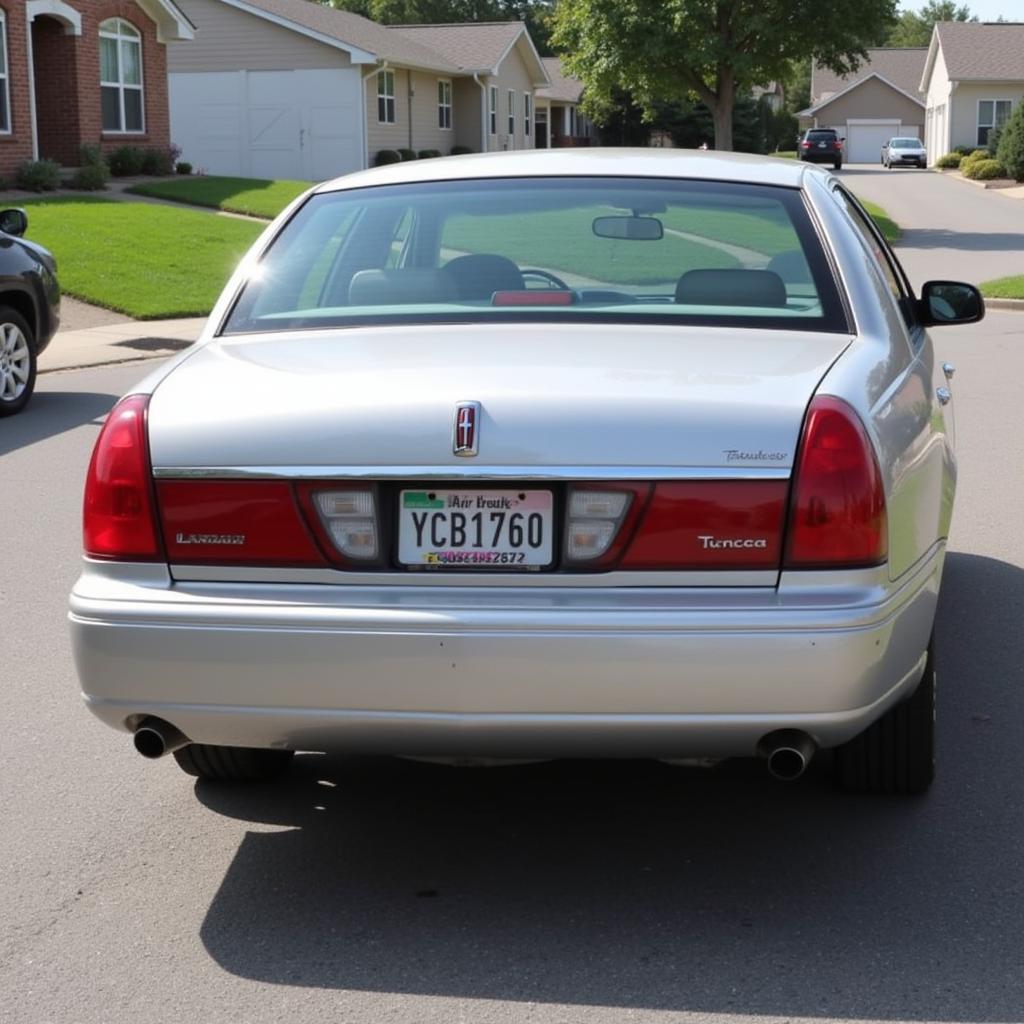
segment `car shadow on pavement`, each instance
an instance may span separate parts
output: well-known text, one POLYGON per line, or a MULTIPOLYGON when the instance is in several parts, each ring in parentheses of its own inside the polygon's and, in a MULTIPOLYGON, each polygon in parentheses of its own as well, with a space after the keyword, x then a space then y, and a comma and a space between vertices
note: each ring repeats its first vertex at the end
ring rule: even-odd
POLYGON ((785 1017, 958 1021, 1015 1020, 1024 1004, 1024 974, 1018 941, 1024 912, 1021 852, 1024 848, 1024 637, 1018 623, 1024 602, 1024 570, 991 558, 950 554, 937 630, 940 646, 939 780, 927 798, 846 797, 830 789, 825 755, 798 784, 774 784, 757 763, 736 761, 709 770, 642 762, 567 762, 489 769, 458 769, 386 759, 299 756, 288 780, 268 788, 196 787, 197 797, 213 811, 243 820, 289 826, 284 832, 251 831, 242 842, 205 917, 200 936, 213 960, 234 975, 276 984, 465 998, 785 1017))
MULTIPOLYGON (((900 245, 920 249, 949 249, 967 252, 1000 251, 1015 252, 1024 249, 1024 236, 1019 232, 961 232, 942 229, 917 228, 904 230, 900 241, 900 245)), ((1008 265, 1007 272, 1013 273, 1017 268, 1008 265)))
POLYGON ((86 423, 96 422, 97 427, 118 399, 118 395, 84 392, 39 390, 33 395, 23 411, 11 417, 0 418, 0 456, 31 445, 73 429, 86 423))

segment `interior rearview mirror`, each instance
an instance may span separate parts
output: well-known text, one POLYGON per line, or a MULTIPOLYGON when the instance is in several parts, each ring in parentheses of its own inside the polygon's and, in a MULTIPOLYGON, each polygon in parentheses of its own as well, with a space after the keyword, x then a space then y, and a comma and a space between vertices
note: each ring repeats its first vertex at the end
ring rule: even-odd
POLYGON ((620 216, 609 216, 594 219, 592 227, 594 235, 604 238, 623 240, 660 240, 663 236, 663 226, 660 220, 652 217, 620 216))
POLYGON ((10 235, 20 237, 24 235, 28 226, 28 219, 26 211, 20 208, 8 208, 0 211, 0 231, 10 235))
POLYGON ((983 297, 977 288, 967 283, 946 281, 929 281, 924 284, 920 303, 921 316, 926 326, 934 326, 950 324, 966 324, 980 321, 984 316, 985 310, 983 297))

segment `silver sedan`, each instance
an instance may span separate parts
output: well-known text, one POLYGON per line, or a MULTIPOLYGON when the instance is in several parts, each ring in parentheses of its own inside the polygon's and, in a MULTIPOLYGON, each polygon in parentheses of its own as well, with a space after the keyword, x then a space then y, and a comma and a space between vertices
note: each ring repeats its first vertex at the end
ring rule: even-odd
POLYGON ((971 285, 933 281, 916 297, 888 245, 843 183, 815 166, 740 155, 616 149, 495 154, 391 165, 314 188, 281 215, 236 270, 199 341, 115 405, 98 439, 86 481, 83 570, 70 598, 74 651, 87 707, 106 724, 130 733, 143 756, 173 754, 184 771, 210 779, 262 779, 283 770, 295 751, 343 751, 451 758, 626 757, 762 757, 776 777, 796 778, 819 748, 833 748, 838 783, 854 791, 920 792, 931 783, 935 660, 931 639, 956 480, 949 367, 938 366, 926 327, 980 320, 983 300, 971 285))
POLYGON ((881 148, 881 163, 887 169, 898 166, 912 166, 923 168, 927 167, 927 154, 923 143, 917 137, 893 137, 881 148))

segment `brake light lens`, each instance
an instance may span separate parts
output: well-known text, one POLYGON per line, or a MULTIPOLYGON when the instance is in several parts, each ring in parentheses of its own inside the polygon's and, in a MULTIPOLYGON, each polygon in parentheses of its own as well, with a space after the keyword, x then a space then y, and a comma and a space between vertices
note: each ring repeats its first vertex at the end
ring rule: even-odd
POLYGON ((152 492, 152 478, 146 427, 146 415, 149 399, 148 395, 131 395, 121 400, 109 414, 94 447, 86 479, 83 508, 83 543, 85 554, 92 558, 132 561, 162 561, 156 528, 152 492))
POLYGON ((805 422, 796 469, 784 568, 793 569, 874 566, 886 561, 888 534, 884 486, 878 462, 866 431, 855 411, 845 402, 832 396, 820 396, 812 400, 805 422))

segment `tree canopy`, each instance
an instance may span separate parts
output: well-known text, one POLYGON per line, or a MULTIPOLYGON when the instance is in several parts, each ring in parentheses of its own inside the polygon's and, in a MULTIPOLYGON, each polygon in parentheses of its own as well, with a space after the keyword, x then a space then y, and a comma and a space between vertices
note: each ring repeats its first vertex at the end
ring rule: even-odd
POLYGON ((977 17, 971 15, 969 8, 966 4, 958 4, 951 0, 929 0, 919 12, 909 11, 902 11, 886 38, 885 45, 896 47, 923 47, 929 45, 934 24, 943 21, 978 21, 977 17))
POLYGON ((598 117, 617 91, 628 90, 647 110, 657 103, 697 99, 706 105, 713 116, 716 148, 733 149, 732 114, 737 97, 748 94, 751 87, 784 77, 794 59, 812 56, 822 65, 842 74, 856 69, 868 49, 895 19, 897 0, 722 0, 559 0, 555 15, 554 41, 569 72, 585 82, 587 108, 598 117))

